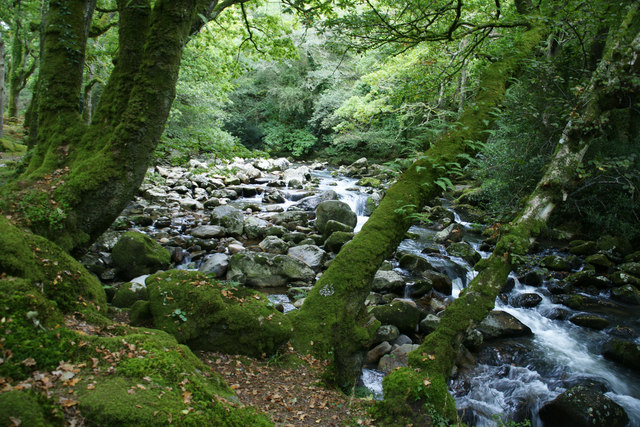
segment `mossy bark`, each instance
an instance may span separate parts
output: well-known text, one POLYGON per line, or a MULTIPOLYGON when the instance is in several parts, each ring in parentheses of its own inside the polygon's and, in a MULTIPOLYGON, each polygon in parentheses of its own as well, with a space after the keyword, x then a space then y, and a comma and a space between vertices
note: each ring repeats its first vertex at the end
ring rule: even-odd
POLYGON ((372 280, 381 263, 391 255, 403 238, 411 223, 410 214, 418 212, 427 201, 439 194, 441 189, 435 182, 445 176, 448 165, 453 162, 464 163, 459 154, 473 152, 473 142, 486 140, 487 135, 485 131, 494 119, 494 111, 503 100, 508 80, 518 69, 523 59, 529 56, 544 34, 543 26, 533 25, 530 29, 518 35, 514 50, 502 59, 489 65, 482 75, 477 93, 460 117, 455 128, 441 136, 388 190, 385 196, 362 229, 339 253, 308 296, 303 306, 295 315, 295 331, 293 342, 297 349, 304 352, 309 351, 324 357, 332 355, 336 372, 336 383, 345 388, 351 387, 359 371, 362 354, 376 325, 364 309, 364 301, 370 291, 372 280))
MULTIPOLYGON (((3 189, 7 200, 18 199, 28 193, 48 194, 62 212, 61 227, 51 227, 51 221, 25 221, 32 229, 73 252, 80 252, 105 230, 133 197, 142 180, 164 127, 174 96, 182 52, 194 29, 204 24, 197 12, 204 10, 211 2, 200 0, 162 1, 138 0, 119 0, 119 54, 91 124, 84 123, 79 110, 85 45, 96 0, 74 1, 60 0, 51 2, 46 20, 43 54, 38 84, 36 129, 31 142, 34 149, 23 174, 3 189)), ((5 203, 2 207, 3 212, 15 214, 17 220, 31 220, 20 209, 5 203)), ((223 8, 237 2, 231 1, 217 7, 223 8)))
MULTIPOLYGON (((538 233, 542 230, 554 208, 564 200, 576 170, 598 129, 605 125, 608 113, 630 94, 636 94, 640 88, 637 77, 640 65, 640 19, 638 15, 639 4, 634 3, 617 33, 609 40, 605 54, 593 76, 591 82, 574 111, 572 120, 568 123, 554 155, 543 177, 529 198, 524 208, 510 225, 506 227, 491 257, 478 264, 481 270, 478 275, 444 313, 437 329, 426 338, 419 348, 409 354, 409 367, 391 373, 384 383, 393 384, 405 376, 407 372, 418 376, 417 384, 430 384, 446 382, 455 363, 462 340, 469 327, 478 323, 493 309, 496 297, 506 281, 516 257, 526 254, 538 233)), ((420 420, 425 410, 425 404, 454 419, 456 414, 451 407, 452 398, 447 399, 448 392, 445 388, 420 399, 421 405, 416 405, 416 400, 404 391, 385 387, 385 400, 377 405, 377 413, 383 418, 391 413, 400 414, 408 419, 420 420)))

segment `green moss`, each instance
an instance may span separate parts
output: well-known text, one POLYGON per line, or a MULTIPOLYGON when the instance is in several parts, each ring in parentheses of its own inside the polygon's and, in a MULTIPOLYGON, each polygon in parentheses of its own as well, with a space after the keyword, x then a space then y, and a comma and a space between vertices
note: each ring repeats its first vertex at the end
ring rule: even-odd
POLYGON ((138 300, 131 306, 130 315, 130 323, 135 326, 144 326, 153 324, 153 318, 151 312, 150 305, 149 301, 138 300))
POLYGON ((147 235, 139 232, 131 231, 123 234, 114 247, 112 253, 114 263, 121 274, 125 277, 129 279, 142 275, 153 273, 159 270, 168 268, 170 264, 170 255, 169 251, 161 246, 147 235))
POLYGON ((77 261, 53 243, 42 237, 21 230, 13 226, 4 218, 0 216, 0 245, 3 249, 0 253, 0 269, 9 275, 24 278, 39 288, 46 297, 55 302, 62 311, 85 311, 94 309, 101 310, 106 306, 106 296, 99 281, 92 275, 77 261))
POLYGON ((242 287, 232 287, 228 284, 218 281, 200 273, 178 270, 173 270, 150 276, 147 280, 151 311, 156 326, 172 334, 182 343, 186 343, 193 348, 259 356, 263 354, 272 354, 289 339, 291 332, 291 323, 288 317, 277 311, 264 294, 242 287))
POLYGON ((0 424, 6 426, 16 425, 12 420, 19 420, 20 424, 31 427, 49 426, 53 424, 52 420, 48 420, 42 406, 36 397, 31 393, 27 391, 11 391, 0 394, 0 424))
POLYGON ((137 283, 129 282, 121 285, 113 298, 112 303, 115 307, 126 308, 131 307, 136 301, 143 300, 147 300, 148 296, 146 287, 137 283))

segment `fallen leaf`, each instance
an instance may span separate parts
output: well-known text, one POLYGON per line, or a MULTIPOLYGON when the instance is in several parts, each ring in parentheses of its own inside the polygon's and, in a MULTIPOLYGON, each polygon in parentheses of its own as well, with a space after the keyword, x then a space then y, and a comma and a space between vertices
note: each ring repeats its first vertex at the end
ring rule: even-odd
POLYGON ((10 422, 11 420, 12 426, 16 426, 16 427, 21 425, 22 423, 21 419, 16 417, 9 417, 10 422))
POLYGON ((32 358, 31 357, 24 359, 21 363, 24 365, 29 367, 32 366, 36 365, 36 361, 32 358))

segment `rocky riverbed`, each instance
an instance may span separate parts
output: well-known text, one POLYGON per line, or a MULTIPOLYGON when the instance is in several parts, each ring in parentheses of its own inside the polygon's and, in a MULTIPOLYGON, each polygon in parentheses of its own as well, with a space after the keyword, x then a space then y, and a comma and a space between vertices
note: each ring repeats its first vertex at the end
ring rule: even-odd
MULTIPOLYGON (((172 268, 194 271, 273 294, 269 301, 284 313, 301 305, 308 290, 381 199, 390 176, 383 168, 363 160, 329 173, 325 164, 295 165, 284 159, 236 160, 230 163, 191 161, 187 167, 156 167, 150 170, 137 198, 83 259, 84 264, 104 282, 113 305, 130 311, 132 324, 154 325, 154 317, 149 311, 150 290, 145 275, 172 268)), ((604 236, 596 241, 567 238, 524 259, 498 299, 498 309, 468 334, 450 385, 466 420, 472 424, 491 424, 493 414, 512 420, 555 425, 556 419, 571 424, 595 420, 609 426, 640 423, 640 392, 637 388, 640 356, 637 309, 640 304, 640 253, 622 239, 604 236), (545 351, 544 334, 560 336, 566 332, 572 340, 587 339, 589 344, 569 358, 585 353, 598 363, 591 370, 548 368, 562 361, 539 355, 533 360, 528 356, 545 351), (524 387, 498 385, 484 389, 485 394, 502 394, 489 402, 474 395, 483 387, 474 380, 485 375, 497 379, 511 378, 524 387), (562 330, 541 327, 544 321, 562 330), (535 391, 542 383, 545 391, 535 391)), ((383 323, 367 356, 366 378, 380 379, 386 372, 406 364, 407 356, 438 323, 440 315, 474 275, 472 266, 490 251, 497 230, 483 227, 484 215, 474 206, 439 201, 424 210, 431 222, 413 227, 393 258, 384 263, 374 280, 367 304, 372 315, 383 323)), ((187 315, 177 308, 169 313, 178 324, 187 315)), ((569 341, 555 341, 561 347, 569 341)))

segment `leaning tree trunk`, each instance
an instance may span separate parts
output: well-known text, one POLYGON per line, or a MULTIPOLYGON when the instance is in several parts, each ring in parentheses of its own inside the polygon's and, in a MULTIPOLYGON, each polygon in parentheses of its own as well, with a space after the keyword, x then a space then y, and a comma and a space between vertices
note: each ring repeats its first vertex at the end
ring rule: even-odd
POLYGON ((4 94, 5 90, 4 77, 5 71, 4 48, 4 43, 1 32, 0 34, 0 138, 4 137, 3 136, 4 116, 4 94))
POLYGON ((405 417, 414 421, 423 420, 429 408, 452 419, 456 418, 455 404, 446 387, 446 381, 452 370, 463 338, 469 327, 480 322, 493 307, 497 296, 506 281, 516 257, 527 253, 535 237, 544 227, 554 208, 565 200, 569 186, 590 142, 608 122, 608 113, 613 109, 629 105, 629 97, 637 95, 640 85, 637 80, 640 69, 640 20, 638 3, 634 3, 620 28, 609 40, 603 57, 564 130, 553 157, 543 177, 529 198, 524 208, 504 232, 491 256, 475 267, 481 271, 478 275, 444 313, 436 330, 428 336, 419 348, 409 354, 409 367, 393 371, 383 381, 385 400, 377 406, 377 414, 382 420, 389 416, 395 420, 405 417))
POLYGON ((379 323, 366 313, 364 302, 371 289, 371 282, 381 263, 391 255, 403 238, 411 223, 410 215, 419 211, 427 201, 439 194, 440 190, 437 180, 444 176, 450 163, 464 161, 458 155, 474 151, 472 142, 485 140, 487 135, 484 131, 494 120, 494 110, 503 100, 508 79, 515 73, 524 58, 528 57, 542 38, 544 29, 536 23, 528 30, 520 34, 512 51, 502 59, 488 66, 481 78, 477 94, 460 117, 458 126, 445 134, 388 189, 384 198, 359 233, 339 253, 308 295, 303 306, 295 315, 294 346, 300 351, 313 353, 321 357, 331 358, 336 371, 334 377, 338 386, 347 389, 353 385, 362 364, 363 353, 379 323))
MULTIPOLYGON (((38 215, 19 205, 3 205, 2 210, 69 251, 79 252, 97 238, 113 221, 133 197, 142 180, 165 125, 174 96, 182 52, 191 34, 203 24, 202 16, 209 16, 217 2, 198 0, 160 1, 140 0, 118 0, 119 20, 119 54, 90 126, 83 121, 79 110, 85 49, 92 15, 96 0, 51 2, 46 21, 43 54, 38 84, 35 147, 22 175, 4 190, 8 200, 17 199, 28 200, 40 210, 38 215)), ((229 0, 218 5, 216 12, 239 1, 229 0)))

